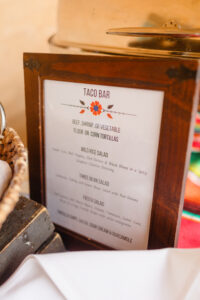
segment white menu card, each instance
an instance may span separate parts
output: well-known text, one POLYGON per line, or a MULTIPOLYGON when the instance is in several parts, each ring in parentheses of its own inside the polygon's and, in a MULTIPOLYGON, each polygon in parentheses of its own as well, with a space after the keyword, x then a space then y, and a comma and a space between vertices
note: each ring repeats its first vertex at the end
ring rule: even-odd
POLYGON ((164 91, 158 91, 100 85, 66 82, 50 80, 44 80, 44 103, 45 155, 46 203, 52 219, 58 225, 115 249, 147 249, 148 241, 155 175, 164 95, 164 91))

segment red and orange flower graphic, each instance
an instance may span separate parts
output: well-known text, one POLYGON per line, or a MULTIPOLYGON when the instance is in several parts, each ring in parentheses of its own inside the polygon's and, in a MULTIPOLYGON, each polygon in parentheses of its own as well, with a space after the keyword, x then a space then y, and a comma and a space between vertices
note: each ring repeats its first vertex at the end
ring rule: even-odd
POLYGON ((95 115, 100 115, 102 112, 102 108, 101 104, 97 101, 95 101, 91 103, 90 106, 90 110, 93 114, 93 115, 97 116, 95 115))
POLYGON ((107 112, 107 117, 111 119, 113 118, 111 114, 112 113, 116 113, 110 110, 115 106, 112 104, 107 106, 107 109, 103 108, 100 102, 95 100, 89 104, 91 105, 89 106, 87 106, 83 100, 80 100, 80 102, 81 106, 79 106, 81 109, 80 114, 84 114, 86 110, 90 110, 93 115, 96 116, 101 115, 99 114, 107 112))

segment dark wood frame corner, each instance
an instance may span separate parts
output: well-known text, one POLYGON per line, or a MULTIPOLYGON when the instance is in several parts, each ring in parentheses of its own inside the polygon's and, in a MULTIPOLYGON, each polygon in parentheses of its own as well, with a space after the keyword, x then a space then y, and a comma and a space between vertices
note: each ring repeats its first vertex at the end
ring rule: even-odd
MULTIPOLYGON (((25 90, 28 142, 30 174, 30 188, 31 198, 45 204, 44 137, 42 96, 43 92, 43 81, 47 79, 114 86, 138 88, 153 90, 161 90, 165 92, 164 100, 155 180, 148 249, 176 246, 181 213, 183 206, 184 190, 189 159, 196 110, 198 105, 199 89, 199 64, 198 60, 146 58, 123 56, 89 56, 24 53, 25 90)), ((87 243, 88 239, 59 227, 59 229, 87 243)), ((107 249, 105 245, 90 241, 96 248, 107 249)))

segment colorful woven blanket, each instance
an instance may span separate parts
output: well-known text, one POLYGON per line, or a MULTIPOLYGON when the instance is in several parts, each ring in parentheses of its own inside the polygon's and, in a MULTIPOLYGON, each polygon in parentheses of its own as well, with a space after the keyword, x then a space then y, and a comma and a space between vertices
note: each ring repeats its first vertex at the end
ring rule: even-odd
POLYGON ((186 186, 184 204, 184 210, 182 216, 181 226, 180 230, 178 246, 180 248, 193 248, 200 247, 200 113, 198 113, 196 117, 195 131, 193 140, 191 157, 190 164, 186 186))

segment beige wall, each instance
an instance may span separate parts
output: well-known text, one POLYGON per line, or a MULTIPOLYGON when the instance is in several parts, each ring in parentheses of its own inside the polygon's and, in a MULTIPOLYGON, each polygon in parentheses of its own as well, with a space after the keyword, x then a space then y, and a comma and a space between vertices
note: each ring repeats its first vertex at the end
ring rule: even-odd
POLYGON ((127 46, 127 41, 131 40, 124 37, 111 36, 106 34, 107 29, 112 28, 139 26, 160 26, 170 19, 176 20, 180 25, 188 27, 200 27, 200 0, 59 0, 59 5, 58 32, 56 37, 58 41, 76 42, 89 44, 117 46, 127 46))
POLYGON ((23 52, 48 52, 49 50, 47 39, 56 32, 57 8, 59 2, 59 12, 58 33, 57 35, 58 39, 76 42, 115 45, 117 40, 117 45, 125 43, 125 37, 116 37, 106 36, 105 32, 109 27, 128 26, 144 26, 150 21, 153 13, 162 20, 173 18, 185 25, 200 27, 199 17, 200 7, 200 0, 141 0, 143 1, 132 0, 58 0, 38 0, 0 0, 0 100, 6 108, 8 125, 14 127, 25 141, 25 115, 22 56, 23 52))
POLYGON ((48 52, 49 50, 47 40, 49 36, 56 32, 57 0, 36 0, 32 1, 28 0, 0 0, 0 100, 3 104, 7 114, 7 120, 8 126, 15 128, 25 141, 25 112, 24 97, 23 74, 23 64, 22 62, 23 52, 48 52))

